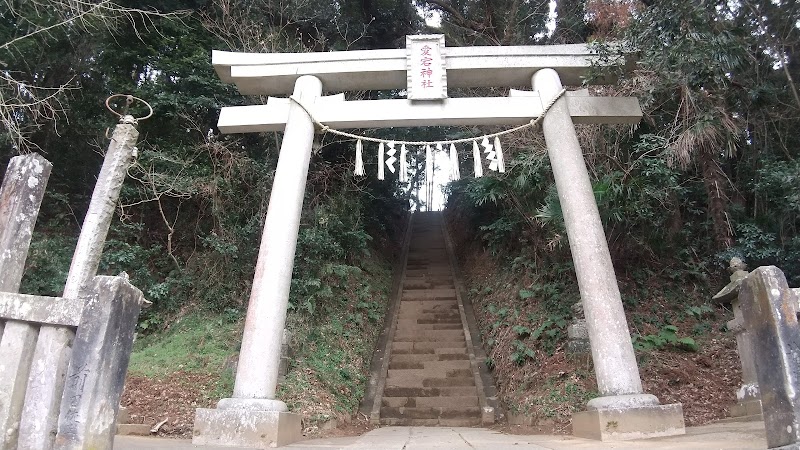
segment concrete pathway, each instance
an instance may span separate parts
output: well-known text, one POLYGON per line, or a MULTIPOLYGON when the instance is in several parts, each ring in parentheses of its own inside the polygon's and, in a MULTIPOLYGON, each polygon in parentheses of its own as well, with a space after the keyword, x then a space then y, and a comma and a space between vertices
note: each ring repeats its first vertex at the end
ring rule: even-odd
MULTIPOLYGON (((767 449, 763 422, 738 422, 717 424, 687 428, 687 435, 653 439, 619 442, 602 442, 566 436, 540 435, 509 435, 482 428, 434 427, 386 427, 373 430, 361 436, 310 440, 302 441, 283 448, 294 450, 349 449, 368 450, 423 450, 432 449, 479 450, 544 449, 562 450, 577 449, 673 449, 704 450, 709 449, 732 450, 767 449)), ((215 450, 230 450, 231 447, 192 446, 191 441, 123 436, 117 436, 114 450, 187 450, 192 449, 215 450)))

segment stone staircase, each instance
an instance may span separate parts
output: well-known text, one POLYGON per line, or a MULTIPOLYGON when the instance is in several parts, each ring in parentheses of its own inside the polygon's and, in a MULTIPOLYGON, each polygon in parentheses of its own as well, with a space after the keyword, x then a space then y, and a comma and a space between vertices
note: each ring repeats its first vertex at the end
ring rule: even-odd
POLYGON ((472 426, 481 424, 481 410, 476 378, 465 338, 464 325, 456 294, 453 275, 442 229, 442 215, 437 212, 417 212, 413 217, 411 242, 406 265, 395 331, 392 339, 389 363, 381 399, 380 423, 384 425, 423 426, 472 426))

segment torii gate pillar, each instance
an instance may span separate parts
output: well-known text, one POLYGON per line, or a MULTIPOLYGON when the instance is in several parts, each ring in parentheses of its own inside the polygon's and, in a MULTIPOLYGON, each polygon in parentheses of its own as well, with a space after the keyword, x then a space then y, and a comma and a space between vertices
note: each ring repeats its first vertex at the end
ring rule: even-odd
MULTIPOLYGON (((598 388, 600 396, 588 402, 587 411, 574 414, 572 424, 574 435, 593 439, 612 440, 685 434, 684 422, 681 404, 661 405, 657 397, 644 393, 620 295, 604 231, 581 149, 569 111, 568 98, 561 97, 543 118, 543 131, 564 219, 586 319, 598 388)), ((549 102, 563 88, 558 73, 552 69, 541 69, 532 76, 532 88, 539 93, 543 103, 549 102)))
MULTIPOLYGON (((301 415, 289 412, 285 403, 275 398, 279 371, 282 333, 284 329, 298 233, 314 134, 314 124, 311 117, 300 106, 293 104, 290 108, 284 136, 282 141, 256 266, 236 375, 233 397, 220 400, 216 409, 196 409, 193 444, 257 447, 287 445, 302 438, 301 415)), ((307 75, 296 79, 294 96, 304 102, 314 102, 322 93, 322 83, 317 77, 307 75)))

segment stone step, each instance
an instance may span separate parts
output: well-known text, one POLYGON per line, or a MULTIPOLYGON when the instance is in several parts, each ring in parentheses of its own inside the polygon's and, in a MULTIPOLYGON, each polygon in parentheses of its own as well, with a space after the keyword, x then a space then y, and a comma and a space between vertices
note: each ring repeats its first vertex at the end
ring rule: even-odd
POLYGON ((420 353, 455 353, 464 352, 466 348, 466 343, 463 339, 460 343, 447 343, 446 346, 441 343, 428 341, 418 342, 410 342, 412 341, 400 342, 396 341, 392 343, 392 352, 398 352, 404 350, 416 350, 420 353))
POLYGON ((406 273, 403 280, 405 282, 411 282, 409 281, 418 282, 424 281, 429 282, 444 281, 451 282, 454 280, 454 276, 451 274, 431 274, 427 273, 412 275, 406 273))
POLYGON ((451 315, 440 315, 437 317, 428 318, 430 317, 419 317, 415 320, 418 325, 451 324, 457 324, 461 325, 462 323, 460 315, 453 314, 451 315))
POLYGON ((419 323, 417 319, 409 318, 410 319, 403 318, 399 318, 397 324, 397 330, 411 330, 415 331, 428 330, 458 330, 463 329, 460 319, 458 322, 454 321, 446 322, 443 323, 438 321, 431 323, 419 323))
POLYGON ((380 414, 381 418, 399 418, 422 419, 453 419, 480 418, 480 408, 476 406, 472 407, 452 408, 412 407, 380 407, 380 414))
POLYGON ((470 361, 468 360, 448 360, 442 361, 438 360, 432 361, 406 362, 397 362, 394 368, 390 366, 388 376, 417 376, 421 378, 428 377, 459 376, 468 377, 472 375, 470 361), (410 367, 415 364, 419 367, 410 367))
POLYGON ((400 313, 407 312, 415 312, 432 314, 443 313, 458 313, 459 310, 457 301, 453 298, 448 300, 431 300, 421 301, 401 302, 399 310, 400 313))
POLYGON ((427 300, 450 299, 456 300, 456 289, 427 289, 425 290, 406 290, 402 292, 401 301, 427 300))
MULTIPOLYGON (((410 355, 414 357, 413 360, 401 361, 403 360, 398 361, 396 357, 391 357, 388 369, 390 370, 407 369, 424 369, 423 360, 419 360, 423 357, 427 358, 424 360, 431 360, 429 358, 433 358, 438 361, 438 355, 433 354, 429 355, 410 355)), ((400 356, 410 356, 408 355, 397 355, 400 356)))
POLYGON ((422 397, 382 397, 382 406, 389 407, 411 407, 434 408, 456 408, 475 407, 479 406, 479 401, 477 396, 444 396, 422 397))
POLYGON ((463 387, 470 387, 475 388, 475 382, 474 377, 470 376, 439 378, 419 378, 415 376, 399 376, 397 377, 387 376, 385 383, 386 387, 398 387, 421 388, 425 388, 429 387, 434 388, 463 387))
POLYGON ((450 419, 420 419, 398 418, 381 418, 380 423, 385 426, 433 426, 456 427, 469 427, 481 425, 481 417, 476 418, 450 419))
MULTIPOLYGON (((432 349, 429 353, 419 353, 415 354, 411 353, 399 353, 395 351, 391 352, 389 368, 391 369, 398 368, 404 368, 400 366, 392 366, 396 363, 401 364, 406 363, 421 364, 423 369, 424 367, 423 363, 429 361, 441 361, 464 360, 469 360, 469 355, 464 351, 463 353, 445 354, 435 354, 432 349)), ((409 369, 414 367, 405 367, 409 369)))
POLYGON ((405 282, 402 288, 403 292, 407 292, 410 294, 414 293, 417 291, 428 290, 451 289, 455 288, 453 281, 439 281, 435 283, 427 281, 423 281, 421 282, 417 281, 415 282, 405 282))
POLYGON ((406 262, 406 268, 410 268, 413 266, 425 266, 436 265, 443 269, 450 269, 449 264, 449 258, 445 251, 433 253, 434 252, 424 253, 410 253, 406 262))
POLYGON ((440 310, 426 310, 416 311, 406 308, 401 311, 402 315, 398 312, 398 320, 416 320, 418 324, 451 323, 456 323, 460 322, 461 317, 458 310, 452 310, 448 311, 440 310))
POLYGON ((408 277, 428 276, 443 277, 449 278, 453 276, 453 272, 447 260, 443 257, 432 257, 425 260, 419 260, 415 262, 408 262, 405 267, 405 276, 408 277))
MULTIPOLYGON (((423 383, 427 380, 445 378, 449 379, 462 378, 467 379, 472 376, 472 370, 459 368, 428 368, 424 367, 420 369, 407 368, 409 369, 389 369, 386 380, 392 380, 405 386, 409 386, 412 382, 417 383, 423 383)), ((469 361, 430 361, 440 363, 465 362, 469 366, 469 361)), ((393 386, 400 386, 399 384, 393 386)))
POLYGON ((404 319, 414 318, 418 320, 423 319, 448 320, 461 317, 456 300, 449 300, 446 302, 453 302, 450 305, 442 303, 435 305, 428 305, 428 308, 423 307, 413 308, 415 302, 409 302, 401 305, 397 315, 403 314, 408 317, 402 318, 404 319))
POLYGON ((440 349, 449 351, 447 352, 438 353, 439 361, 444 361, 465 360, 469 361, 470 357, 466 352, 465 348, 463 352, 459 349, 440 349))
POLYGON ((392 349, 391 353, 393 356, 398 355, 436 355, 436 352, 434 348, 422 348, 416 349, 413 342, 392 342, 392 349))
POLYGON ((413 387, 391 386, 386 386, 384 393, 384 397, 413 397, 417 398, 424 397, 454 397, 477 396, 477 388, 473 386, 441 387, 431 388, 433 387, 413 387))
POLYGON ((451 268, 440 268, 428 267, 426 268, 406 268, 405 275, 406 278, 417 277, 452 277, 453 275, 451 268))
POLYGON ((466 349, 465 335, 456 293, 454 277, 442 230, 441 214, 423 213, 414 216, 411 243, 402 284, 401 298, 383 394, 381 412, 381 425, 438 426, 469 426, 480 425, 481 419, 477 389, 469 355, 466 349))
MULTIPOLYGON (((458 342, 454 342, 448 345, 454 345, 456 347, 428 348, 417 348, 413 346, 405 348, 399 348, 396 350, 392 350, 392 355, 439 355, 439 361, 450 361, 456 359, 463 359, 452 355, 467 354, 466 346, 457 347, 459 344, 458 342)), ((413 344, 413 342, 398 342, 398 344, 413 344)), ((418 344, 429 344, 429 342, 418 342, 418 344)))
POLYGON ((465 336, 463 330, 430 330, 414 332, 403 332, 402 330, 398 330, 394 337, 394 342, 428 342, 428 341, 441 343, 450 342, 465 342, 465 336))
MULTIPOLYGON (((396 356, 401 355, 432 355, 430 354, 438 355, 440 361, 450 360, 467 359, 469 358, 466 352, 465 345, 460 347, 446 348, 417 348, 413 347, 409 348, 401 348, 396 350, 392 350, 392 355, 396 356), (459 355, 467 355, 465 359, 459 355)), ((449 345, 458 345, 458 343, 453 343, 449 345)), ((425 345, 426 342, 420 343, 425 345)))

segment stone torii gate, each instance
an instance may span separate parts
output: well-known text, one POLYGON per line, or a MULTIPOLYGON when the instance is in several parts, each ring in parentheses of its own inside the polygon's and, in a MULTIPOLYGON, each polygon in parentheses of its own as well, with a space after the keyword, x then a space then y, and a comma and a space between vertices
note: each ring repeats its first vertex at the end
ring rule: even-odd
MULTIPOLYGON (((285 320, 298 230, 316 121, 334 129, 388 127, 483 125, 521 125, 541 115, 546 105, 567 85, 580 85, 592 65, 593 55, 585 45, 445 48, 442 35, 408 36, 406 49, 293 54, 213 52, 213 64, 222 81, 233 82, 244 95, 291 95, 294 100, 270 97, 265 105, 222 108, 218 126, 223 133, 284 131, 248 308, 233 397, 220 400, 216 409, 197 409, 193 443, 248 446, 284 445, 300 438, 300 418, 276 397, 281 341, 285 320), (447 87, 503 87, 522 86, 532 83, 533 91, 512 91, 508 97, 472 98, 447 98, 447 87), (323 91, 408 89, 408 99, 346 101, 343 94, 322 97, 323 91), (422 45, 432 57, 422 69, 433 68, 421 79, 419 53, 422 45)), ((681 404, 662 405, 654 395, 644 394, 607 242, 573 123, 638 123, 642 113, 636 98, 593 98, 585 92, 571 92, 556 101, 543 119, 543 131, 563 213, 585 313, 600 397, 588 402, 586 411, 573 415, 573 434, 596 439, 628 439, 685 433, 681 404)))

